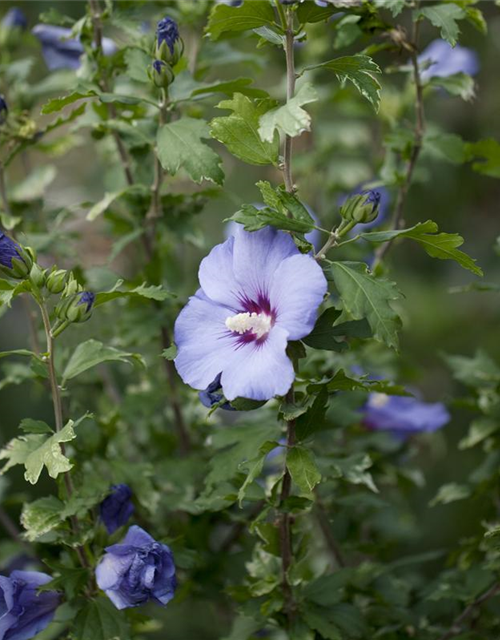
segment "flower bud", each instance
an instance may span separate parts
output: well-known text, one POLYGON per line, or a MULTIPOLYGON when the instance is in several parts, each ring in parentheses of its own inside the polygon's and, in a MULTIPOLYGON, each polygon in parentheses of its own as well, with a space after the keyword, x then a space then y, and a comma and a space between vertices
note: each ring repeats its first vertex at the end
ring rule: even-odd
POLYGON ((35 287, 42 288, 45 284, 46 274, 46 270, 42 269, 37 263, 33 263, 30 273, 29 277, 31 282, 37 286, 35 287))
POLYGON ((53 267, 47 278, 46 283, 46 287, 50 292, 54 294, 58 294, 62 292, 65 288, 69 275, 67 271, 53 267))
POLYGON ((365 191, 360 194, 349 197, 345 203, 340 207, 340 214, 347 222, 366 223, 372 222, 378 216, 381 194, 377 191, 373 190, 365 191))
POLYGON ((70 273, 65 287, 63 291, 63 297, 67 297, 72 296, 82 290, 82 288, 74 277, 72 273, 70 273))
POLYGON ((28 249, 24 248, 0 231, 0 272, 8 277, 16 279, 25 279, 29 274, 33 265, 33 258, 28 249))
POLYGON ((168 16, 158 22, 156 36, 157 36, 155 58, 172 66, 176 65, 183 53, 184 49, 184 44, 179 35, 177 23, 168 16))
POLYGON ((23 31, 27 29, 28 23, 27 17, 21 9, 17 7, 13 7, 7 12, 2 20, 1 25, 6 28, 11 29, 15 28, 19 29, 23 31))
POLYGON ((86 321, 92 316, 92 310, 95 299, 95 295, 92 293, 87 291, 83 291, 66 298, 64 298, 56 308, 55 312, 58 319, 71 323, 81 323, 86 321))
POLYGON ((169 85, 174 81, 175 77, 172 67, 167 63, 160 60, 155 60, 153 63, 149 72, 149 75, 154 84, 159 88, 168 89, 169 85))
POLYGON ((8 106, 6 102, 4 97, 0 94, 0 125, 4 124, 7 118, 8 114, 8 106))

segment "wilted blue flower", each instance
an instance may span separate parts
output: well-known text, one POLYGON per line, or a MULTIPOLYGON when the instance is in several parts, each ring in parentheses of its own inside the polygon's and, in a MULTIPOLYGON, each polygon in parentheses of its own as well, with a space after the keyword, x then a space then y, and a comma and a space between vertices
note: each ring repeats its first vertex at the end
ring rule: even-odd
MULTIPOLYGON (((210 385, 204 390, 199 392, 199 399, 205 407, 210 408, 223 400, 224 396, 222 392, 221 381, 221 375, 220 373, 210 385)), ((234 411, 235 410, 228 401, 226 402, 219 407, 224 410, 234 411)))
POLYGON ((146 532, 138 526, 132 526, 122 542, 106 548, 106 553, 96 569, 96 577, 99 588, 104 590, 117 609, 123 609, 138 606, 150 601, 165 605, 174 597, 175 591, 177 585, 174 561, 170 548, 166 545, 157 542, 146 532))
POLYGON ((111 535, 118 529, 126 524, 134 513, 135 508, 132 502, 132 492, 129 486, 125 484, 111 486, 112 492, 103 501, 100 506, 100 517, 106 527, 107 531, 111 535))
POLYGON ((221 384, 225 396, 230 402, 239 396, 255 400, 265 400, 286 394, 295 379, 293 365, 286 353, 288 341, 301 339, 311 332, 315 323, 318 309, 327 290, 326 278, 313 256, 301 254, 289 234, 268 227, 249 234, 241 226, 235 235, 213 249, 200 265, 199 276, 201 287, 181 312, 175 324, 175 342, 178 348, 175 364, 182 379, 195 389, 204 390, 221 374, 221 384))
POLYGON ((459 73, 464 73, 470 75, 475 75, 479 70, 479 61, 477 53, 471 49, 457 45, 453 47, 447 42, 440 39, 436 39, 419 55, 418 60, 420 65, 429 64, 428 68, 421 70, 421 79, 425 81, 433 77, 447 77, 459 73))
POLYGON ((172 55, 174 51, 174 46, 179 38, 179 32, 177 24, 171 17, 166 17, 158 22, 157 29, 157 41, 159 47, 163 42, 167 42, 166 43, 172 55))
POLYGON ((43 573, 23 571, 13 571, 9 577, 0 576, 0 640, 30 640, 49 625, 59 604, 59 594, 54 591, 45 591, 38 593, 37 589, 51 581, 51 577, 43 573))
POLYGON ((0 125, 1 125, 6 121, 8 113, 8 106, 6 102, 4 97, 0 94, 0 125))
POLYGON ((9 277, 17 279, 25 279, 29 274, 33 264, 32 259, 25 249, 9 237, 0 231, 0 271, 9 277))
POLYGON ((7 28, 18 28, 24 30, 27 28, 28 24, 27 17, 21 9, 17 7, 12 7, 6 14, 2 20, 1 25, 7 28))
MULTIPOLYGON (((40 40, 42 47, 42 54, 49 70, 63 69, 63 68, 77 70, 80 66, 80 58, 84 52, 84 48, 80 41, 72 37, 71 29, 51 25, 39 24, 33 28, 32 33, 40 40)), ((116 46, 114 42, 108 38, 102 38, 102 45, 103 52, 105 56, 113 55, 116 51, 116 46)))
POLYGON ((396 396, 390 396, 380 393, 374 393, 369 396, 368 402, 363 409, 364 416, 363 421, 370 429, 389 431, 401 437, 413 433, 432 432, 442 427, 449 422, 450 416, 444 404, 440 403, 425 403, 414 397, 396 396))

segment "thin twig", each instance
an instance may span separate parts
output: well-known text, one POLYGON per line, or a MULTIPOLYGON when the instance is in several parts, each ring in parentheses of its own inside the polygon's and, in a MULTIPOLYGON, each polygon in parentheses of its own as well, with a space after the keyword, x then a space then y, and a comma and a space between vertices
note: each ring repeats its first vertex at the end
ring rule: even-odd
POLYGON ((318 494, 316 492, 315 515, 318 523, 322 532, 325 542, 337 565, 342 568, 346 566, 346 563, 333 533, 329 519, 325 508, 318 494))
POLYGON ((463 612, 455 619, 450 629, 441 636, 438 640, 448 640, 462 632, 463 624, 467 619, 475 610, 475 609, 488 600, 496 595, 500 592, 500 583, 495 583, 493 586, 465 608, 463 612))
MULTIPOLYGON (((56 431, 58 433, 63 429, 64 423, 63 419, 62 400, 55 367, 55 343, 52 335, 50 321, 47 309, 42 299, 38 301, 44 326, 47 344, 47 362, 54 412, 56 431)), ((63 476, 65 486, 68 498, 71 498, 74 492, 74 488, 70 472, 65 472, 63 476)), ((83 567, 90 568, 90 564, 83 546, 77 546, 76 549, 77 554, 83 567)), ((73 535, 77 536, 80 532, 80 528, 77 516, 73 516, 70 518, 73 535)), ((63 456, 66 452, 64 443, 59 443, 63 456)))
MULTIPOLYGON (((404 180, 399 189, 392 218, 391 229, 398 230, 401 226, 406 200, 413 176, 415 168, 422 148, 422 144, 425 130, 425 124, 423 91, 420 74, 418 58, 418 42, 420 22, 414 22, 412 43, 409 44, 410 55, 413 71, 413 76, 415 87, 415 104, 416 120, 414 134, 414 139, 405 174, 404 180)), ((375 259, 373 269, 386 257, 393 244, 392 240, 380 246, 375 255, 375 259)))

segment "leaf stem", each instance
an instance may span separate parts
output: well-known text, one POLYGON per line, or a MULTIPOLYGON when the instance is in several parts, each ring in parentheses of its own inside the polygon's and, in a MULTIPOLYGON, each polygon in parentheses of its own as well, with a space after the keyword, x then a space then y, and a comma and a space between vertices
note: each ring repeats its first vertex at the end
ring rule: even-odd
MULTIPOLYGON (((414 133, 414 139, 403 182, 400 187, 398 192, 395 206, 392 217, 391 228, 397 231, 401 226, 406 200, 412 180, 415 168, 422 148, 422 144, 425 130, 425 121, 423 91, 420 74, 418 58, 418 44, 420 25, 418 20, 413 23, 413 32, 412 41, 409 45, 410 57, 413 69, 413 76, 415 87, 415 107, 416 119, 414 133)), ((393 245, 394 239, 382 245, 381 245, 375 254, 375 259, 372 270, 374 270, 385 258, 393 245)))
MULTIPOLYGON (((294 39, 293 16, 292 12, 288 7, 286 15, 285 47, 286 65, 287 89, 287 102, 291 100, 295 93, 295 84, 296 80, 294 54, 294 39)), ((285 186, 288 192, 293 193, 295 189, 292 174, 292 164, 293 140, 291 136, 286 134, 284 144, 284 159, 283 170, 285 186)))
MULTIPOLYGON (((282 565, 282 589, 284 597, 284 605, 289 627, 292 623, 295 615, 296 606, 291 586, 289 581, 288 572, 291 566, 293 556, 291 526, 291 520, 289 512, 282 512, 279 525, 279 530, 282 565)), ((280 498, 280 509, 291 495, 291 487, 292 483, 291 476, 285 461, 285 467, 280 498)), ((295 428, 296 422, 294 419, 287 422, 287 451, 295 445, 296 437, 295 428)), ((293 404, 295 400, 295 395, 293 385, 286 397, 286 403, 293 404)))

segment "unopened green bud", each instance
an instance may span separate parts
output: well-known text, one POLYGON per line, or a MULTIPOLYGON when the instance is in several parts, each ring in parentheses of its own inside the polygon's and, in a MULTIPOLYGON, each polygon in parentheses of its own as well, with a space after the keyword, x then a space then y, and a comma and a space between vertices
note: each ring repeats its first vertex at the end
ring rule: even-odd
POLYGON ((93 293, 87 291, 83 291, 66 298, 63 298, 56 308, 55 312, 58 319, 64 322, 75 323, 81 323, 86 321, 91 317, 95 296, 93 293))
POLYGON ((78 283, 72 273, 70 273, 65 287, 62 294, 63 297, 69 297, 74 295, 82 290, 82 287, 78 283))
POLYGON ((374 190, 369 190, 358 195, 354 195, 348 198, 344 204, 340 207, 340 214, 344 220, 348 222, 363 223, 367 223, 373 221, 378 215, 381 196, 379 192, 374 190))
POLYGON ((179 34, 177 23, 168 16, 158 22, 156 35, 157 35, 156 43, 155 58, 173 66, 175 66, 183 54, 184 48, 184 44, 179 34))
POLYGON ((175 75, 171 66, 167 63, 161 60, 155 60, 148 72, 150 78, 156 87, 167 90, 169 86, 175 79, 175 75))
POLYGON ((69 275, 67 271, 53 267, 46 280, 46 287, 51 293, 56 294, 62 293, 65 288, 69 275))
POLYGON ((45 285, 46 275, 46 270, 42 269, 37 263, 33 263, 29 276, 30 281, 39 288, 41 288, 45 285))

